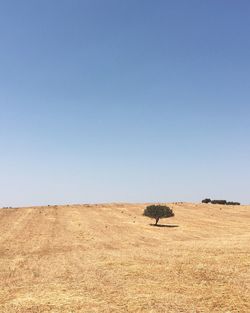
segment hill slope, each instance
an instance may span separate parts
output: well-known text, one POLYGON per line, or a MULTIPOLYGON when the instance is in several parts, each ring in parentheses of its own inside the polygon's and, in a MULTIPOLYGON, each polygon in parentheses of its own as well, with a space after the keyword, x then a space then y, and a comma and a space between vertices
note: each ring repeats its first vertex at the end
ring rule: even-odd
POLYGON ((248 301, 250 278, 249 274, 250 260, 250 223, 250 206, 226 206, 182 203, 184 204, 169 204, 177 216, 163 220, 159 223, 174 225, 178 227, 152 227, 148 218, 141 216, 145 205, 137 204, 82 205, 5 209, 0 209, 0 313, 28 312, 37 313, 41 312, 70 313, 82 312, 86 313, 101 312, 149 312, 154 313, 169 312, 205 312, 250 312, 250 306, 248 301))

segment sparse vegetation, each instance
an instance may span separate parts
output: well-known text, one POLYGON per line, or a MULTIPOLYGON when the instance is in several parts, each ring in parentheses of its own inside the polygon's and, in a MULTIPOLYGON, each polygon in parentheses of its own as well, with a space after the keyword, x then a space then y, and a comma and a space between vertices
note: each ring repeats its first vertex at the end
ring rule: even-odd
POLYGON ((149 205, 144 211, 143 215, 148 217, 156 219, 155 220, 155 227, 158 223, 159 219, 163 218, 167 218, 175 216, 172 210, 172 209, 164 205, 149 205))
POLYGON ((223 313, 250 313, 249 291, 250 213, 250 206, 239 206, 236 211, 234 206, 217 206, 212 215, 208 204, 178 203, 165 204, 175 212, 175 224, 182 226, 174 228, 160 228, 148 226, 145 218, 142 214, 147 205, 143 204, 113 204, 60 206, 56 209, 52 203, 49 208, 45 206, 4 210, 0 210, 0 227, 1 231, 0 242, 0 313, 34 313, 51 312, 55 313, 84 312, 113 313, 181 313, 223 313))
POLYGON ((203 200, 202 199, 202 203, 211 203, 211 199, 207 198, 203 200))
POLYGON ((226 205, 227 201, 225 200, 212 200, 211 203, 213 204, 217 204, 226 205))
POLYGON ((237 202, 230 201, 225 204, 229 205, 241 205, 239 204, 241 203, 237 202))
POLYGON ((237 202, 222 200, 212 200, 208 198, 207 198, 203 200, 202 199, 202 203, 210 203, 214 204, 227 205, 241 205, 239 204, 241 203, 237 202))

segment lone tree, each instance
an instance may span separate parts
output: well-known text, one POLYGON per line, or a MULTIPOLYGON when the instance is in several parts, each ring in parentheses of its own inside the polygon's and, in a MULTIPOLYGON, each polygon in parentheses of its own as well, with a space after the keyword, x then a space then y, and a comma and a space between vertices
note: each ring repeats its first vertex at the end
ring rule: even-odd
POLYGON ((174 215, 173 210, 168 207, 164 205, 149 205, 151 206, 147 206, 147 207, 144 211, 143 215, 148 217, 153 218, 156 220, 154 225, 156 226, 157 225, 160 218, 166 218, 173 217, 174 215))

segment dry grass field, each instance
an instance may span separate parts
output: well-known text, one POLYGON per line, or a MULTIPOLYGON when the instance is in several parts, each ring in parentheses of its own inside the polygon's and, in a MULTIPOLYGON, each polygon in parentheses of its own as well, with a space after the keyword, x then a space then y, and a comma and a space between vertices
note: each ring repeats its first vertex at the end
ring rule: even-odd
POLYGON ((146 205, 138 204, 81 205, 41 207, 10 209, 0 209, 0 313, 34 313, 45 312, 68 313, 82 312, 86 313, 123 312, 171 313, 250 312, 249 296, 250 276, 250 206, 225 206, 206 204, 179 203, 169 205, 177 215, 173 218, 161 220, 160 224, 176 225, 176 227, 153 227, 149 225, 152 221, 141 214, 146 205))

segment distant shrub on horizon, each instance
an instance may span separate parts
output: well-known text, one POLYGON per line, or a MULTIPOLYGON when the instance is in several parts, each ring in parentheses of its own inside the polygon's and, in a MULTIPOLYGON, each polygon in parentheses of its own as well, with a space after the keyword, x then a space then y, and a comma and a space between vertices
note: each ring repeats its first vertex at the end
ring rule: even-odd
POLYGON ((241 205, 239 204, 241 203, 232 201, 220 200, 212 200, 208 198, 207 198, 203 200, 202 199, 202 203, 210 203, 214 204, 227 205, 241 205))
POLYGON ((225 200, 212 200, 211 203, 213 204, 217 204, 226 205, 227 201, 225 200))
POLYGON ((207 198, 203 200, 202 199, 202 203, 211 203, 211 199, 207 198))

